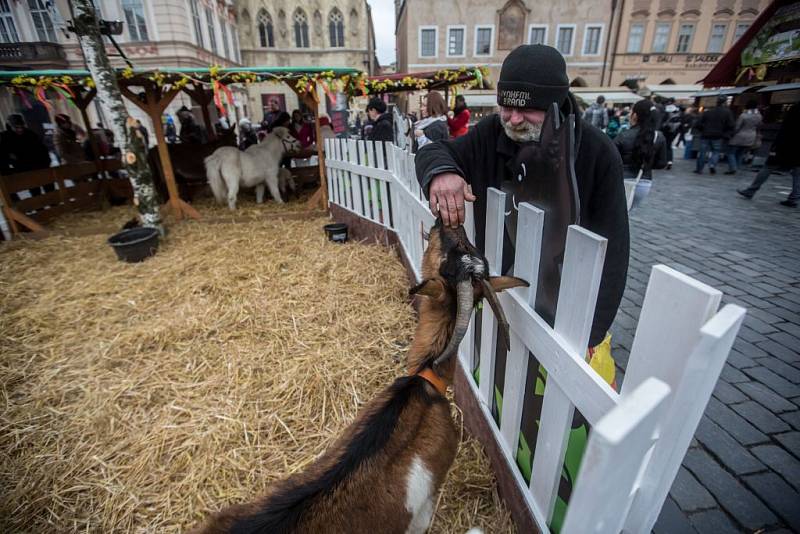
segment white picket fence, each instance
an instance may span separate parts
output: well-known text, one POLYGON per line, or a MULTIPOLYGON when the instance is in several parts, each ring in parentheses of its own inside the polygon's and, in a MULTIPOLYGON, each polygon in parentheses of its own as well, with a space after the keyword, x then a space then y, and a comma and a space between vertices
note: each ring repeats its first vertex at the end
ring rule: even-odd
MULTIPOLYGON (((664 265, 652 269, 621 392, 617 393, 584 361, 605 256, 606 240, 576 225, 569 228, 554 328, 550 327, 533 309, 544 216, 544 212, 526 203, 520 207, 514 274, 530 282, 530 288, 516 288, 499 295, 511 330, 511 349, 507 357, 500 426, 491 413, 494 383, 497 323, 488 305, 482 311, 479 354, 475 354, 474 320, 460 349, 460 360, 475 395, 534 518, 540 529, 546 533, 554 508, 574 409, 579 409, 592 428, 561 532, 571 534, 651 531, 714 388, 746 311, 732 304, 718 311, 722 293, 664 265), (514 461, 521 423, 529 350, 548 372, 529 486, 514 461), (471 377, 476 364, 480 367, 480 386, 471 377)), ((423 235, 435 223, 415 177, 414 156, 390 144, 328 138, 326 144, 329 202, 396 232, 404 252, 418 277, 425 246, 423 235)), ((502 191, 488 190, 485 254, 492 270, 501 266, 505 200, 502 191)), ((474 240, 471 211, 468 207, 466 230, 474 240)))

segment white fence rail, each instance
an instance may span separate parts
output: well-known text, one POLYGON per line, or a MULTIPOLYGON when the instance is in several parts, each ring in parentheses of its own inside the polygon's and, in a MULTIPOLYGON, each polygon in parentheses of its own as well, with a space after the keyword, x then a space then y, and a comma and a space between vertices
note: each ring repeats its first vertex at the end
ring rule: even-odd
MULTIPOLYGON (((574 411, 579 410, 592 428, 561 532, 566 533, 651 531, 718 378, 746 311, 732 304, 719 311, 721 292, 660 264, 652 269, 622 389, 618 394, 587 364, 585 357, 605 255, 606 239, 577 226, 569 227, 556 315, 553 328, 532 309, 535 299, 544 212, 526 203, 520 207, 514 273, 530 282, 530 287, 513 289, 499 295, 510 325, 511 347, 506 360, 502 408, 498 424, 492 414, 497 323, 488 306, 482 309, 480 347, 476 354, 474 319, 460 350, 460 359, 473 393, 479 400, 485 417, 535 521, 543 532, 549 532, 574 411), (516 457, 527 379, 529 352, 548 371, 529 485, 517 466, 516 457), (480 385, 472 379, 474 368, 480 368, 480 385)), ((396 232, 417 278, 425 245, 423 234, 435 223, 415 177, 414 156, 392 145, 360 141, 332 139, 326 141, 329 198, 332 203, 396 232)), ((501 266, 505 198, 501 191, 488 190, 485 253, 492 270, 501 266)), ((465 229, 474 240, 474 227, 469 207, 465 229)))

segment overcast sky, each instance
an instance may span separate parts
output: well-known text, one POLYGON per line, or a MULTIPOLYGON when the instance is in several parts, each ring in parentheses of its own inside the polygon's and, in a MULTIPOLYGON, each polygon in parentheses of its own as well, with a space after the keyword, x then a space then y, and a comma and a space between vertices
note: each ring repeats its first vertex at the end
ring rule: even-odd
POLYGON ((367 0, 372 10, 373 21, 376 37, 377 56, 381 65, 388 65, 395 61, 395 28, 394 5, 393 0, 367 0))

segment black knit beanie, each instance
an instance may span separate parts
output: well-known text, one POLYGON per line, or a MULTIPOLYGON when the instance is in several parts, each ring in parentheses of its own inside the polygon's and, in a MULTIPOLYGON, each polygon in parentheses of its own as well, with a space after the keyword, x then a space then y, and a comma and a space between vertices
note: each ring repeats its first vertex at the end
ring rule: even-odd
POLYGON ((553 102, 560 107, 568 95, 569 82, 566 71, 566 64, 562 55, 553 47, 538 44, 534 45, 522 45, 512 50, 503 62, 497 87, 497 100, 500 107, 529 108, 547 110, 553 102))

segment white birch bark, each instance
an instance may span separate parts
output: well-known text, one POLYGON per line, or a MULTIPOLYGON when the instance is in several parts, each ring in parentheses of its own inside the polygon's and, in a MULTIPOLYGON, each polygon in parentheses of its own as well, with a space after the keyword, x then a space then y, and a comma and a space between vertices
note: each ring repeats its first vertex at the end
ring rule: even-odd
POLYGON ((96 96, 104 115, 110 119, 110 128, 123 155, 122 162, 130 180, 134 193, 134 201, 138 208, 143 226, 155 227, 164 235, 159 209, 160 201, 154 185, 150 168, 147 162, 147 151, 142 134, 136 128, 135 120, 130 117, 125 106, 117 81, 116 74, 109 61, 99 28, 99 23, 92 0, 72 0, 75 17, 74 24, 88 69, 94 81, 97 92, 96 96))

